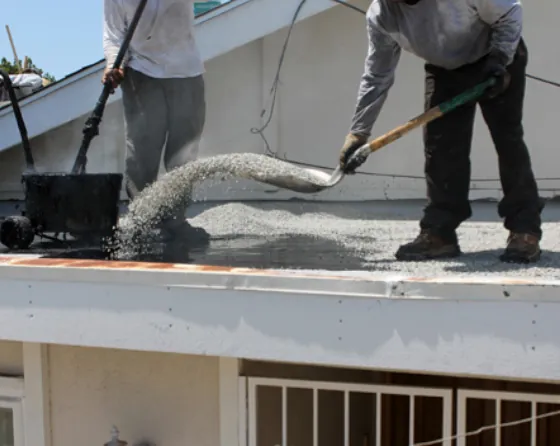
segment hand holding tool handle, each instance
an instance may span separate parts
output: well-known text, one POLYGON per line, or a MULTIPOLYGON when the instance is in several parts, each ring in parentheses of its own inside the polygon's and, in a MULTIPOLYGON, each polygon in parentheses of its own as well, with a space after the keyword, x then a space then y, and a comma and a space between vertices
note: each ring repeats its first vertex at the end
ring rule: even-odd
MULTIPOLYGON (((72 169, 72 174, 81 174, 85 173, 87 161, 87 153, 92 139, 99 134, 99 126, 101 122, 105 107, 112 90, 111 82, 105 82, 103 86, 102 92, 97 102, 93 111, 87 120, 83 130, 84 136, 72 169)), ((113 69, 119 68, 123 61, 138 23, 148 0, 140 0, 139 4, 132 19, 113 65, 113 69)))

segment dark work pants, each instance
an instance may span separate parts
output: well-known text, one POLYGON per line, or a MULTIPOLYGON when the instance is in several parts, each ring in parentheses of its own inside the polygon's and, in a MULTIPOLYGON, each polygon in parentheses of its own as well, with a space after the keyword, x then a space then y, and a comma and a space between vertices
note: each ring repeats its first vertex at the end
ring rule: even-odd
MULTIPOLYGON (((206 114, 205 85, 202 75, 190 78, 173 78, 159 79, 150 77, 132 69, 128 68, 122 84, 126 139, 126 188, 129 199, 133 200, 142 190, 157 179, 163 151, 164 168, 168 171, 185 164, 196 159, 198 155, 198 144, 204 128, 206 114)), ((178 211, 178 217, 184 218, 185 209, 178 211)))
MULTIPOLYGON (((498 206, 498 212, 507 230, 542 236, 540 215, 543 205, 539 197, 528 149, 525 143, 522 120, 525 90, 525 74, 528 58, 526 44, 521 41, 514 60, 508 68, 511 78, 510 86, 505 92, 495 98, 478 102, 492 138, 498 157, 500 179, 504 196, 498 206)), ((425 161, 428 201, 420 227, 443 237, 454 239, 457 227, 472 215, 469 199, 469 190, 471 170, 470 155, 476 107, 477 103, 470 103, 430 123, 424 128, 425 161)), ((484 80, 480 74, 486 58, 452 71, 426 64, 425 105, 426 109, 436 106, 484 80)))

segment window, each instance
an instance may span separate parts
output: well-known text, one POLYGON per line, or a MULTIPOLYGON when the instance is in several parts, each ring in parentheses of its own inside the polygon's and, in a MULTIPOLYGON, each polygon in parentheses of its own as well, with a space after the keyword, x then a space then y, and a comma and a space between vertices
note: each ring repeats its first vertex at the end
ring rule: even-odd
POLYGON ((247 379, 248 405, 248 446, 295 446, 299 445, 344 446, 401 446, 433 441, 444 438, 437 446, 452 446, 448 438, 452 433, 452 390, 390 385, 371 385, 351 383, 295 380, 251 377, 247 379))
POLYGON ((0 378, 0 446, 24 446, 23 436, 22 413, 23 379, 15 378, 0 378))
POLYGON ((470 437, 462 437, 457 441, 457 446, 471 446, 477 444, 484 444, 500 446, 506 445, 511 446, 523 445, 538 446, 547 446, 555 444, 558 437, 560 422, 560 395, 555 395, 493 391, 465 390, 458 390, 457 417, 458 433, 462 434, 488 426, 506 424, 470 437))

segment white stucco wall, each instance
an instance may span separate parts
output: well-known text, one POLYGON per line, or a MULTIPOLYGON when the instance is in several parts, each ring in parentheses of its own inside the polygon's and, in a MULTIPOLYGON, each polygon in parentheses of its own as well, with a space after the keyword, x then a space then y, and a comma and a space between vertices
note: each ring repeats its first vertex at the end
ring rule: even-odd
POLYGON ((23 358, 22 343, 20 342, 4 341, 0 341, 0 376, 23 376, 23 358))
POLYGON ((109 440, 112 424, 117 425, 121 433, 120 437, 131 446, 142 440, 147 440, 156 445, 175 446, 191 445, 206 446, 218 446, 220 437, 219 420, 219 395, 218 358, 119 350, 73 347, 54 345, 49 347, 50 388, 50 405, 52 433, 52 445, 71 446, 83 444, 102 445, 109 440))
MULTIPOLYGON (((274 118, 266 133, 273 150, 290 159, 335 167, 338 151, 349 125, 367 44, 364 17, 351 10, 338 7, 299 23, 294 30, 284 65, 274 118)), ((250 133, 250 128, 260 126, 262 108, 270 104, 269 92, 286 34, 285 30, 253 42, 208 62, 206 75, 208 110, 206 129, 200 156, 231 152, 262 152, 264 147, 259 136, 250 133)), ((540 178, 556 177, 555 147, 556 125, 560 117, 557 105, 560 89, 528 79, 525 116, 526 138, 532 154, 536 175, 540 178)), ((554 57, 556 26, 553 21, 560 13, 560 4, 551 0, 525 3, 525 36, 530 52, 529 73, 560 81, 560 59, 554 57)), ((423 67, 420 59, 404 54, 398 69, 396 82, 373 133, 380 135, 423 111, 423 67)), ((341 186, 315 197, 321 199, 345 199, 424 198, 424 180, 355 176, 345 179, 341 186)), ((423 151, 420 129, 416 131, 370 157, 363 170, 385 174, 423 176, 423 151)), ((89 168, 91 172, 122 170, 124 151, 121 102, 108 108, 100 130, 102 134, 92 143, 89 168)), ((70 169, 81 139, 82 118, 33 141, 39 168, 58 171, 70 169)), ((497 179, 497 159, 487 131, 479 115, 473 147, 473 178, 497 179)), ((19 151, 11 150, 0 155, 0 199, 20 196, 19 175, 22 157, 19 151)), ((251 182, 223 185, 199 189, 198 198, 286 197, 292 193, 263 194, 265 187, 251 182)), ((474 182, 472 198, 499 196, 499 182, 474 182)), ((560 181, 539 181, 544 196, 555 195, 560 186, 560 181)), ((83 85, 96 90, 100 87, 97 73, 83 85)), ((354 3, 365 8, 370 1, 362 0, 354 3)))

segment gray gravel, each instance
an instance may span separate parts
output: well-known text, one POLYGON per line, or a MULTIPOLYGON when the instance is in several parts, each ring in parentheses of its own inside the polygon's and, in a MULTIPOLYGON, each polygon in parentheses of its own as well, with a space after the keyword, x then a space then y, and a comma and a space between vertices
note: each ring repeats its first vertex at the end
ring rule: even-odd
POLYGON ((459 235, 464 256, 449 261, 411 262, 395 262, 394 254, 400 244, 410 241, 417 235, 422 203, 400 202, 359 203, 267 202, 194 205, 189 208, 190 224, 209 234, 210 241, 202 245, 195 243, 192 231, 168 244, 157 244, 152 236, 154 229, 162 219, 171 215, 177 207, 189 202, 195 186, 206 180, 235 177, 267 182, 273 177, 289 176, 318 181, 303 169, 262 155, 250 154, 222 155, 193 162, 168 174, 148 188, 131 204, 129 212, 120 223, 121 258, 131 258, 130 252, 139 246, 155 260, 266 268, 277 268, 348 271, 375 271, 420 276, 463 275, 501 275, 556 278, 560 264, 560 229, 557 223, 560 217, 560 209, 557 203, 549 203, 545 211, 543 248, 545 252, 540 263, 528 266, 504 264, 497 258, 505 246, 507 233, 498 219, 494 202, 474 204, 474 217, 460 228, 459 235))
POLYGON ((158 224, 163 220, 173 216, 177 210, 189 203, 195 187, 206 181, 215 179, 222 180, 228 178, 247 179, 272 184, 282 184, 287 180, 312 183, 320 185, 328 181, 329 175, 319 171, 313 173, 308 170, 289 163, 260 154, 244 153, 220 155, 191 162, 168 173, 143 191, 130 205, 128 214, 119 223, 118 236, 120 249, 120 258, 130 258, 139 252, 153 254, 157 252, 157 240, 160 235, 158 224))
POLYGON ((539 264, 529 266, 505 264, 499 261, 498 256, 505 246, 507 233, 496 216, 496 203, 479 203, 473 205, 475 216, 460 228, 459 234, 463 257, 449 261, 413 262, 396 262, 393 255, 400 244, 408 242, 417 235, 422 202, 399 202, 337 203, 287 202, 261 202, 229 203, 217 205, 195 205, 190 212, 197 215, 189 220, 192 225, 204 228, 211 236, 210 245, 204 251, 191 253, 191 258, 200 263, 256 267, 348 271, 390 272, 418 276, 469 275, 490 275, 556 278, 560 276, 560 226, 556 222, 560 216, 560 208, 557 203, 549 203, 544 214, 543 258, 539 264))

